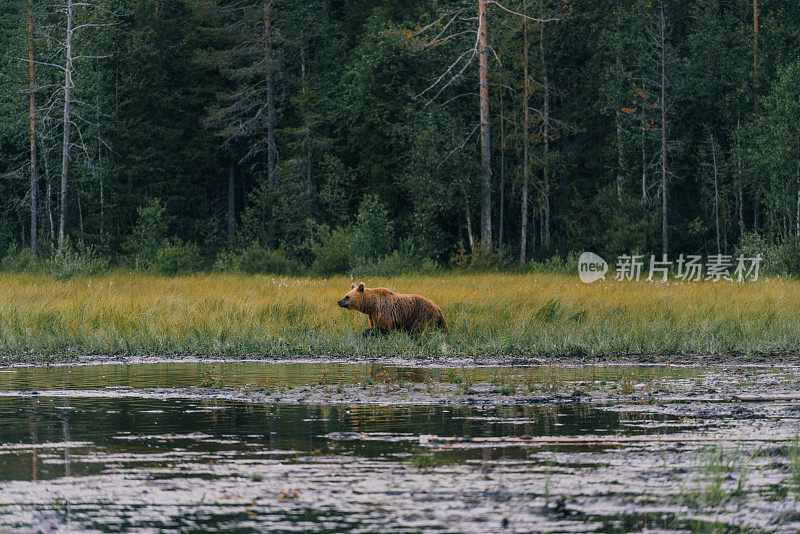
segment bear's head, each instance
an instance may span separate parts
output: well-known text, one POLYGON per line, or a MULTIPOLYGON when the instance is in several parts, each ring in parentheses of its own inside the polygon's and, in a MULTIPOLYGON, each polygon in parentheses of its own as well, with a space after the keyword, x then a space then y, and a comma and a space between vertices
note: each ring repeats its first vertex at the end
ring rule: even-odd
POLYGON ((357 310, 361 309, 361 305, 364 295, 365 286, 363 282, 356 285, 354 282, 351 286, 351 290, 341 299, 337 303, 341 308, 357 310))

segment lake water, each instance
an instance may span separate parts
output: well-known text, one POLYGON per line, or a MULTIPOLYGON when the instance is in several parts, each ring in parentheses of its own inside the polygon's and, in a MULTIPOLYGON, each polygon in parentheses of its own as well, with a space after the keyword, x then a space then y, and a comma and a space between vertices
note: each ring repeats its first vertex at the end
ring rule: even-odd
MULTIPOLYGON (((452 370, 369 364, 271 364, 251 362, 83 366, 17 369, 0 372, 0 516, 0 531, 86 532, 610 532, 739 531, 797 532, 800 528, 800 470, 799 449, 793 448, 800 418, 799 403, 791 398, 753 402, 723 402, 706 394, 683 400, 539 402, 493 406, 390 404, 290 404, 235 401, 223 398, 225 388, 374 383, 380 381, 460 380, 452 370), (209 381, 212 375, 222 398, 191 399, 192 387, 209 381), (187 391, 187 398, 156 399, 145 395, 150 387, 187 391)), ((608 383, 637 376, 663 385, 721 381, 696 368, 552 368, 561 383, 608 383)), ((752 386, 778 383, 791 390, 797 370, 764 370, 739 371, 752 386)), ((506 380, 543 371, 535 368, 481 368, 467 371, 475 382, 506 380)), ((722 377, 733 372, 715 370, 722 377)))

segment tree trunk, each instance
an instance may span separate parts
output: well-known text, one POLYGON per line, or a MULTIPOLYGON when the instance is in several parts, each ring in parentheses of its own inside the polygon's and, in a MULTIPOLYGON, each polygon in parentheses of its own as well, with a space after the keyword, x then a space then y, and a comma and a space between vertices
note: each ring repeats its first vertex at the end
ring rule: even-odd
POLYGON ((303 131, 306 154, 306 167, 305 171, 307 184, 310 189, 312 182, 312 125, 310 103, 306 79, 305 49, 301 48, 301 80, 303 101, 305 105, 303 121, 304 125, 303 131))
POLYGON ((77 198, 77 203, 79 219, 79 226, 80 236, 79 241, 82 243, 84 240, 85 233, 84 232, 84 225, 81 200, 82 194, 82 187, 79 187, 76 198, 77 198))
POLYGON ((48 162, 48 158, 44 157, 43 160, 43 164, 45 171, 46 195, 46 204, 49 226, 49 237, 51 248, 55 237, 55 229, 52 208, 52 189, 49 169, 48 162))
POLYGON ((540 47, 542 67, 543 93, 544 93, 543 110, 543 154, 542 167, 543 189, 543 217, 542 240, 542 247, 547 251, 550 247, 551 238, 550 235, 550 186, 548 157, 549 153, 549 138, 550 134, 549 113, 550 109, 549 98, 549 85, 547 73, 547 65, 544 44, 544 24, 540 24, 540 47))
POLYGON ((504 123, 505 119, 504 114, 504 107, 503 92, 501 89, 500 96, 500 159, 499 208, 498 235, 497 246, 501 250, 503 242, 504 220, 504 177, 505 173, 504 158, 505 146, 504 123))
POLYGON ((668 227, 667 178, 668 174, 667 157, 667 124, 666 117, 667 113, 666 92, 666 56, 665 19, 663 5, 660 12, 660 32, 659 36, 660 42, 661 84, 661 185, 662 200, 661 212, 662 224, 662 255, 666 256, 668 253, 668 227))
POLYGON ((743 194, 741 186, 739 186, 736 193, 737 195, 737 215, 739 227, 740 235, 740 240, 744 238, 744 232, 743 209, 743 194))
POLYGON ((754 85, 754 111, 758 114, 760 106, 759 101, 758 81, 757 77, 758 73, 758 35, 759 31, 758 12, 758 0, 753 0, 753 63, 754 85))
POLYGON ((742 180, 741 150, 740 133, 740 119, 737 118, 736 140, 737 146, 736 156, 737 174, 737 183, 738 181, 737 196, 738 219, 740 234, 740 239, 744 239, 745 228, 743 214, 743 203, 742 180))
POLYGON ((617 160, 616 179, 616 187, 618 202, 622 202, 622 167, 623 163, 622 144, 622 128, 619 111, 615 112, 616 128, 617 160))
POLYGON ((272 25, 271 18, 272 0, 268 0, 264 2, 264 14, 266 69, 267 95, 267 150, 268 184, 270 187, 274 187, 276 183, 277 147, 275 139, 275 124, 276 120, 274 92, 272 25))
POLYGON ((520 243, 519 262, 522 266, 526 261, 526 256, 528 241, 528 196, 530 169, 530 165, 529 144, 530 140, 529 129, 529 112, 530 82, 528 72, 528 53, 529 45, 527 29, 527 20, 523 20, 523 173, 523 179, 521 195, 521 224, 520 243))
POLYGON ((718 172, 716 154, 716 146, 714 138, 709 130, 709 137, 711 145, 712 154, 713 172, 714 196, 715 225, 716 229, 716 239, 717 255, 721 254, 720 220, 719 215, 719 197, 718 172))
POLYGON ((481 169, 482 181, 481 218, 481 247, 483 252, 489 252, 492 248, 491 208, 492 198, 492 191, 490 147, 489 91, 488 72, 487 6, 485 0, 478 0, 479 16, 479 85, 480 107, 481 169))
POLYGON ((466 226, 467 232, 471 255, 474 256, 476 252, 475 247, 474 235, 472 229, 470 210, 469 201, 465 191, 462 187, 462 192, 464 197, 465 209, 466 226))
POLYGON ((102 176, 99 181, 100 219, 100 242, 103 243, 105 242, 105 215, 104 192, 104 185, 102 176))
POLYGON ((641 190, 642 196, 641 200, 642 204, 647 204, 647 161, 645 147, 645 136, 646 134, 644 117, 642 117, 641 124, 640 146, 641 156, 641 190))
POLYGON ((231 244, 233 241, 235 226, 235 170, 233 161, 229 161, 228 178, 228 191, 227 230, 228 243, 231 244))
POLYGON ((35 79, 33 45, 33 0, 29 0, 28 15, 28 48, 29 70, 29 88, 30 94, 29 98, 30 138, 30 194, 31 198, 30 205, 30 244, 31 250, 35 255, 37 248, 37 191, 38 187, 37 178, 36 124, 35 89, 35 79))
POLYGON ((754 222, 753 220, 754 228, 754 232, 759 233, 760 217, 760 206, 758 190, 758 185, 756 185, 753 192, 753 200, 754 222))
POLYGON ((58 251, 62 250, 64 241, 66 217, 67 187, 67 183, 69 168, 70 126, 70 112, 72 81, 72 63, 73 5, 72 0, 67 0, 66 8, 67 22, 65 47, 66 55, 65 71, 64 98, 63 138, 62 155, 62 171, 61 176, 60 209, 58 245, 58 251))

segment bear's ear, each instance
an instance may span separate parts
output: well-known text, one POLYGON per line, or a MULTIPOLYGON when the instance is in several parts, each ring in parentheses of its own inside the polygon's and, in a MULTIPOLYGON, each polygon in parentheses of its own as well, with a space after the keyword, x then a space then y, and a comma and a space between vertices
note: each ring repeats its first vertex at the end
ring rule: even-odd
POLYGON ((356 284, 354 283, 351 284, 351 289, 355 289, 356 288, 356 284))
POLYGON ((363 292, 365 288, 365 285, 362 281, 358 286, 358 290, 359 292, 363 292))

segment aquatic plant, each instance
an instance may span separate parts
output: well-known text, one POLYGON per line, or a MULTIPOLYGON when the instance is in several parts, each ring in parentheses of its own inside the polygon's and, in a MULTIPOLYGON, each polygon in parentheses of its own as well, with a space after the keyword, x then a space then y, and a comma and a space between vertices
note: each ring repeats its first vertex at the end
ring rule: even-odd
POLYGON ((738 449, 728 449, 721 445, 701 449, 698 454, 697 473, 697 484, 695 489, 684 494, 684 500, 688 505, 699 508, 706 507, 716 508, 723 505, 735 497, 744 495, 744 488, 748 471, 748 464, 752 457, 746 460, 743 459, 738 449), (737 481, 734 488, 729 482, 733 480, 737 481))
POLYGON ((787 455, 789 462, 791 473, 790 481, 792 488, 796 493, 800 494, 800 435, 796 435, 789 443, 787 447, 787 455))

